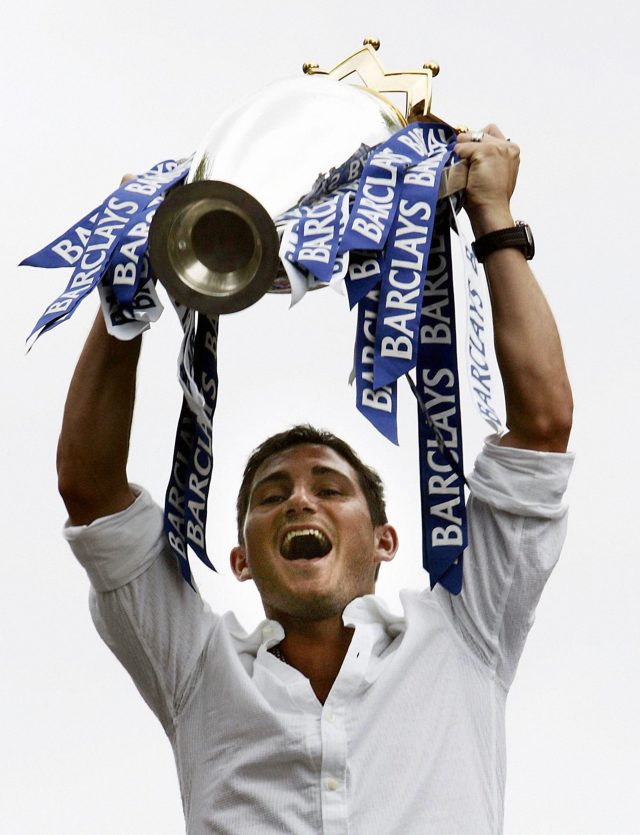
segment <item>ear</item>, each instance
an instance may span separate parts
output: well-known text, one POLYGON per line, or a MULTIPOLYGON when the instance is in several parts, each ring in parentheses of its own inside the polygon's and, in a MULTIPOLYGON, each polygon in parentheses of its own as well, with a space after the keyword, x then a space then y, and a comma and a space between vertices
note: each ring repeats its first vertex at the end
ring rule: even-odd
POLYGON ((378 563, 391 561, 394 557, 397 551, 399 542, 397 533, 394 527, 387 523, 374 528, 374 534, 376 543, 375 547, 376 555, 376 562, 378 563))
POLYGON ((230 562, 232 570, 237 579, 242 582, 253 578, 248 564, 244 548, 240 546, 236 546, 231 550, 230 557, 230 562))

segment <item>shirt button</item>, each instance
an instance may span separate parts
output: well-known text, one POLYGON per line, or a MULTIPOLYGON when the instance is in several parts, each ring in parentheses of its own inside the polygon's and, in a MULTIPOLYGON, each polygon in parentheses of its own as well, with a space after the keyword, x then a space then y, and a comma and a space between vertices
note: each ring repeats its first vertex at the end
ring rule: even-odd
POLYGON ((332 709, 330 708, 326 708, 324 714, 325 712, 325 718, 326 718, 328 722, 333 723, 335 720, 335 715, 332 709))
POLYGON ((333 777, 332 777, 327 780, 327 787, 329 791, 333 791, 337 790, 339 784, 337 779, 333 777))

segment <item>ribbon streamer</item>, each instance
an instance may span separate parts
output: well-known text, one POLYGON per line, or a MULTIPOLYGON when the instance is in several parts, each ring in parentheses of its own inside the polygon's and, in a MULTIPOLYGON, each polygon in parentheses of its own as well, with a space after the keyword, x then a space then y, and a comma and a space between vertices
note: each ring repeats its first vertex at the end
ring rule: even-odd
POLYGON ((97 212, 94 224, 88 228, 93 213, 87 216, 43 250, 24 260, 21 265, 60 266, 60 259, 66 253, 73 261, 73 271, 66 288, 60 296, 46 308, 27 340, 30 348, 44 332, 54 328, 73 314, 78 305, 100 282, 110 266, 112 255, 117 246, 139 222, 139 214, 144 211, 154 197, 165 192, 186 177, 189 169, 190 159, 179 165, 172 159, 155 165, 144 174, 123 184, 107 197, 97 212), (83 241, 81 253, 78 248, 83 241), (89 233, 85 239, 86 229, 89 233))
POLYGON ((495 433, 502 434, 504 427, 500 418, 492 382, 496 376, 493 370, 485 334, 489 325, 490 309, 484 283, 480 279, 477 260, 471 246, 465 238, 457 222, 454 211, 452 215, 452 227, 457 235, 462 255, 465 285, 467 292, 467 341, 466 345, 468 381, 470 386, 472 399, 478 412, 495 433))
POLYGON ((467 540, 461 416, 455 329, 455 307, 449 229, 436 235, 430 255, 426 281, 424 286, 417 368, 417 388, 419 392, 418 428, 423 540, 423 564, 429 575, 432 589, 438 581, 453 594, 459 593, 462 586, 462 556, 467 540))
MULTIPOLYGON (((353 375, 358 410, 388 439, 397 444, 397 378, 407 376, 418 401, 419 458, 423 525, 423 563, 433 587, 437 582, 456 595, 462 586, 462 555, 466 542, 463 463, 449 225, 455 225, 455 209, 437 202, 440 175, 453 158, 455 132, 441 124, 413 123, 373 149, 363 144, 344 164, 319 177, 308 194, 274 221, 281 238, 280 257, 290 283, 292 306, 312 287, 329 283, 336 289, 346 288, 350 306, 358 306, 353 375), (415 384, 409 374, 415 368, 415 384)), ((186 178, 191 162, 167 160, 116 190, 99 206, 47 246, 21 263, 46 268, 73 267, 72 275, 63 293, 44 311, 29 337, 30 342, 72 316, 80 301, 97 286, 108 331, 121 339, 132 339, 159 317, 162 307, 156 293, 147 247, 149 225, 166 192, 186 178)), ((177 365, 183 400, 176 433, 172 468, 165 496, 165 532, 185 580, 193 587, 189 551, 215 571, 206 548, 207 501, 213 464, 212 427, 218 392, 217 357, 218 320, 174 304, 185 332, 177 365)), ((491 389, 491 373, 484 348, 485 307, 477 280, 477 266, 468 256, 465 261, 469 322, 467 348, 470 378, 477 408, 494 428, 500 426, 491 389)))
POLYGON ((183 401, 176 434, 172 469, 165 497, 164 525, 169 544, 179 564, 184 579, 193 587, 192 577, 188 557, 188 547, 209 568, 216 570, 208 556, 206 545, 206 527, 208 499, 213 466, 212 436, 213 418, 216 409, 218 388, 217 351, 218 319, 178 307, 185 335, 181 349, 179 375, 183 393, 183 401))

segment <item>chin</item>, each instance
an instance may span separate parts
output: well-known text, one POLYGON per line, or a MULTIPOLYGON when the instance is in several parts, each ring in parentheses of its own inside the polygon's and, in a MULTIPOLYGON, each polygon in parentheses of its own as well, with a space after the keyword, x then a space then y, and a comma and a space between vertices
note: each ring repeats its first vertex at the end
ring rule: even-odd
MULTIPOLYGON (((303 621, 312 621, 323 620, 341 615, 352 598, 345 600, 343 595, 321 594, 315 593, 313 594, 303 594, 280 601, 274 606, 265 607, 265 611, 272 610, 303 621)), ((277 621, 277 614, 273 615, 277 621)))

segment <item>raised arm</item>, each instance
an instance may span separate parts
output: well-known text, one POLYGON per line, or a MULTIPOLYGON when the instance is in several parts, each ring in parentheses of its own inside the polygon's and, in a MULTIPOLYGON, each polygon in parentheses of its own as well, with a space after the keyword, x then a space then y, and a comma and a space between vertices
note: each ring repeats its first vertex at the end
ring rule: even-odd
POLYGON ((134 496, 128 483, 126 469, 135 392, 135 382, 141 336, 127 343, 108 336, 102 314, 99 312, 80 357, 72 379, 67 397, 57 455, 58 486, 73 525, 88 524, 96 519, 123 510, 133 502, 134 496))
MULTIPOLYGON (((505 392, 508 433, 500 440, 503 445, 528 449, 562 452, 566 451, 572 420, 572 397, 559 336, 551 310, 523 254, 518 249, 501 249, 489 254, 484 263, 491 296, 496 352, 505 392)), ((515 186, 519 163, 519 147, 506 140, 497 127, 488 125, 481 142, 471 141, 471 133, 460 134, 456 150, 460 157, 470 162, 465 204, 476 239, 490 232, 514 226, 510 208, 510 199, 515 186)))
MULTIPOLYGON (((135 497, 128 484, 126 469, 135 394, 135 380, 142 337, 126 342, 109 336, 100 310, 81 354, 69 387, 57 452, 58 487, 73 525, 84 525, 104 516, 123 510, 132 503, 135 497)), ((120 183, 132 179, 132 175, 125 175, 120 183)))

